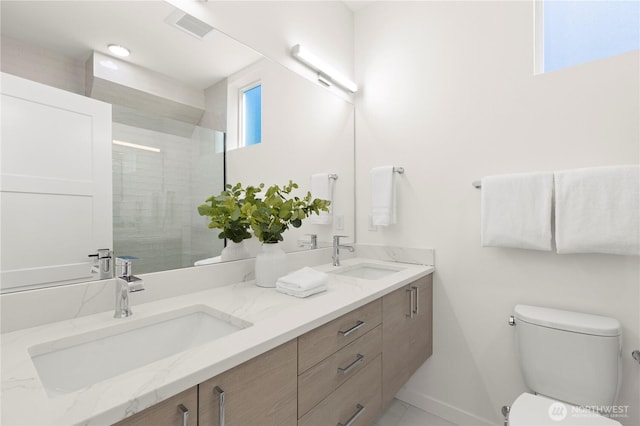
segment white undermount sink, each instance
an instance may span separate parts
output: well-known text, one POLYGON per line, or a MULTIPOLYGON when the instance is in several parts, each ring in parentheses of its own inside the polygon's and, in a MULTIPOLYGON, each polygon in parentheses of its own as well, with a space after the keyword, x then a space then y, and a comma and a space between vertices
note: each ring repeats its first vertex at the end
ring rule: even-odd
POLYGON ((218 312, 205 306, 194 306, 187 308, 137 320, 135 316, 130 319, 114 319, 114 326, 34 346, 28 349, 39 376, 49 396, 56 396, 75 391, 195 347, 212 341, 252 325, 247 322, 218 312))
POLYGON ((360 279, 375 280, 385 277, 403 270, 405 268, 399 267, 393 267, 374 264, 357 264, 359 265, 348 266, 339 270, 333 271, 331 272, 340 275, 358 278, 360 279))

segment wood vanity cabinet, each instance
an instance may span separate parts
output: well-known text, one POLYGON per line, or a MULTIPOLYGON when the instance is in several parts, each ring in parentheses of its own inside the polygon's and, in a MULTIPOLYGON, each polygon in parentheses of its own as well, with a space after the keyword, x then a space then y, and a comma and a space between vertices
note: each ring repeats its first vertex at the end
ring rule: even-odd
POLYGON ((432 353, 432 275, 428 275, 344 315, 268 352, 258 356, 199 385, 118 423, 119 426, 166 425, 201 426, 233 426, 286 425, 311 426, 340 425, 363 426, 372 424, 409 378, 432 353), (183 422, 185 409, 189 410, 188 422, 183 422))
POLYGON ((392 400, 399 390, 432 353, 432 308, 433 292, 432 275, 430 274, 417 280, 410 284, 387 295, 382 298, 383 326, 382 406, 386 407, 392 400))
POLYGON ((297 341, 295 339, 268 352, 250 360, 199 385, 199 426, 206 426, 295 425, 297 417, 297 384, 296 380, 297 368, 297 341))
POLYGON ((151 425, 158 426, 198 426, 198 387, 195 386, 187 390, 123 420, 117 423, 116 426, 147 426, 151 425))
POLYGON ((116 424, 120 426, 220 426, 296 425, 297 420, 297 342, 295 339, 254 358, 190 389, 136 414, 116 424), (188 422, 185 422, 184 409, 189 409, 188 422))
POLYGON ((353 425, 369 425, 373 423, 381 411, 382 335, 382 303, 380 299, 348 313, 298 338, 298 426, 353 425))

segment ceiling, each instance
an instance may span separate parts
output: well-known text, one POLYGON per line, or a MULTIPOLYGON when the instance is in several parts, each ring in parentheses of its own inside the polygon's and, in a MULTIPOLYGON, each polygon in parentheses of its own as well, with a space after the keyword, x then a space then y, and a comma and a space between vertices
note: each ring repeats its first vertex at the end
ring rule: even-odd
POLYGON ((120 44, 131 50, 131 55, 124 60, 156 71, 183 82, 198 90, 206 88, 263 57, 259 54, 215 29, 200 39, 164 22, 176 9, 164 1, 16 1, 1 0, 0 4, 1 10, 0 34, 41 47, 84 62, 93 50, 110 55, 107 48, 109 43, 120 44))

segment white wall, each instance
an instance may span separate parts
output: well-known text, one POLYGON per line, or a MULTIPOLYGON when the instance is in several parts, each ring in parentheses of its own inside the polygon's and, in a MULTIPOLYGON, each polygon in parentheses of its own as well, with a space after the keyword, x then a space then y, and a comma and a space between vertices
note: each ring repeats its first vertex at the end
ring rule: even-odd
POLYGON ((353 241, 355 229, 354 194, 354 112, 352 104, 332 94, 323 87, 311 84, 306 80, 270 61, 262 61, 260 69, 262 89, 262 142, 256 145, 227 151, 227 182, 233 185, 240 181, 243 185, 286 185, 290 179, 301 186, 295 195, 302 197, 310 190, 310 176, 316 173, 333 173, 338 175, 338 180, 334 183, 332 204, 334 219, 332 225, 313 225, 308 218, 299 229, 290 228, 284 235, 284 250, 289 251, 299 249, 297 240, 309 240, 303 235, 309 233, 318 234, 318 243, 324 246, 330 244, 332 234, 343 234, 352 237, 348 241, 353 241), (343 228, 339 229, 338 215, 342 217, 343 228))
POLYGON ((85 95, 85 61, 76 60, 36 46, 5 36, 0 37, 1 49, 0 69, 4 72, 25 78, 34 81, 82 95, 85 95))
POLYGON ((620 420, 627 425, 640 425, 639 390, 640 366, 629 357, 632 350, 640 347, 639 258, 605 255, 562 255, 524 250, 480 249, 479 220, 480 193, 470 183, 486 175, 631 163, 639 162, 639 52, 635 52, 538 76, 533 76, 533 10, 531 2, 377 2, 355 14, 355 57, 356 79, 363 87, 356 99, 356 204, 357 242, 436 248, 436 267, 434 297, 434 353, 400 394, 407 400, 462 424, 501 423, 500 406, 510 404, 525 388, 516 360, 513 329, 505 323, 515 304, 524 303, 577 310, 615 317, 622 322, 624 371, 619 403, 630 406, 629 417, 620 420), (399 224, 373 233, 367 229, 370 168, 391 163, 406 168, 399 186, 399 224))

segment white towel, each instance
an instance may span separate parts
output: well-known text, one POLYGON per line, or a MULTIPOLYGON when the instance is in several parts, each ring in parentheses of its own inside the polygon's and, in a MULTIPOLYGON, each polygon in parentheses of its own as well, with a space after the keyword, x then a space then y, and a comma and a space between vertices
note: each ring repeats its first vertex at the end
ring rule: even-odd
POLYGON ((370 173, 371 179, 371 192, 372 196, 371 207, 371 215, 372 225, 379 226, 388 226, 396 223, 396 205, 395 182, 395 174, 393 170, 393 166, 384 166, 373 168, 370 173))
POLYGON ((550 251, 551 247, 551 223, 553 188, 553 173, 534 173, 491 176, 482 179, 481 194, 481 238, 483 247, 506 247, 550 251))
POLYGON ((329 173, 320 173, 311 175, 311 191, 312 197, 330 201, 329 212, 322 211, 317 215, 313 215, 309 218, 312 224, 317 224, 324 225, 332 223, 333 201, 331 180, 329 173))
POLYGON ((304 291, 292 291, 282 287, 277 284, 276 286, 276 290, 281 293, 301 298, 309 297, 309 296, 326 291, 327 291, 327 285, 320 286, 304 291))
POLYGON ((590 168, 556 172, 555 177, 556 205, 556 244, 558 253, 602 253, 626 255, 640 255, 640 165, 590 168))
POLYGON ((300 297, 305 297, 326 290, 328 281, 328 274, 321 272, 309 267, 305 267, 279 278, 276 283, 276 289, 283 293, 300 297))

